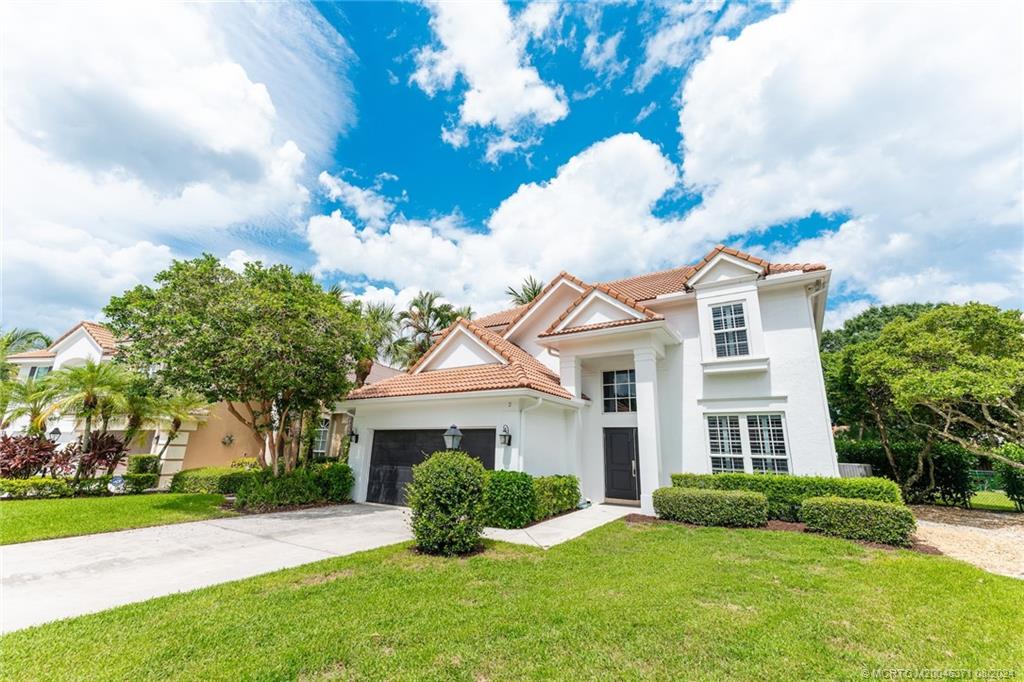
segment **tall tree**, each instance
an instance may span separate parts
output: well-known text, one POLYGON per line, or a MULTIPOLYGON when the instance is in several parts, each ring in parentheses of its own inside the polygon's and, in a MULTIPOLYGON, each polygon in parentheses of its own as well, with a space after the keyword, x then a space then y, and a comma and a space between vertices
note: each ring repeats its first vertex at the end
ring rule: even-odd
POLYGON ((204 408, 208 407, 208 401, 199 393, 175 390, 157 400, 160 419, 169 422, 165 440, 158 453, 161 461, 170 444, 177 436, 186 421, 201 421, 205 419, 203 412, 204 408))
POLYGON ((1001 454, 999 449, 1006 443, 1024 444, 1024 321, 1020 310, 1002 310, 988 305, 971 303, 964 305, 943 305, 912 320, 896 320, 887 324, 870 349, 857 359, 857 371, 868 380, 890 391, 894 406, 931 434, 956 443, 973 453, 1017 467, 1024 465, 1001 454))
POLYGON ((540 294, 543 289, 544 284, 531 275, 528 275, 523 281, 518 290, 510 285, 505 292, 509 297, 511 301, 517 305, 524 305, 530 303, 540 294))
POLYGON ((113 332, 132 340, 120 352, 121 359, 135 368, 154 368, 155 377, 164 385, 201 393, 208 402, 225 402, 229 412, 263 442, 260 461, 277 471, 276 463, 296 433, 297 418, 307 409, 342 398, 351 386, 348 376, 363 353, 366 339, 362 322, 353 307, 323 289, 308 275, 296 273, 288 266, 247 263, 242 273, 232 272, 210 254, 192 260, 176 262, 155 277, 156 287, 139 286, 112 300, 105 309, 113 332))
POLYGON ((7 362, 7 356, 17 353, 45 348, 51 344, 50 337, 37 330, 17 328, 13 328, 5 332, 0 332, 0 381, 8 381, 13 379, 16 372, 16 367, 7 362))
POLYGON ((10 383, 9 403, 5 414, 2 420, 5 425, 25 416, 28 420, 27 434, 31 436, 45 436, 47 411, 53 400, 52 382, 48 378, 37 380, 29 378, 21 382, 15 381, 10 383))
POLYGON ((823 353, 839 351, 851 344, 874 340, 888 323, 898 319, 912 320, 924 313, 934 309, 937 304, 927 303, 905 303, 885 306, 873 306, 853 317, 846 320, 841 328, 822 332, 820 348, 823 353))
MULTIPOLYGON (((408 338, 402 335, 402 324, 398 313, 393 304, 380 302, 366 304, 362 311, 369 341, 373 354, 373 358, 392 365, 401 363, 404 357, 404 353, 410 342, 408 338)), ((362 375, 357 383, 361 386, 366 377, 362 375)), ((370 367, 365 371, 368 376, 370 367)))
POLYGON ((397 315, 403 332, 409 340, 408 345, 403 348, 402 363, 406 368, 412 365, 430 348, 433 341, 432 337, 452 325, 461 317, 471 319, 473 315, 472 309, 468 306, 457 308, 442 300, 439 292, 421 291, 410 301, 408 308, 397 315))

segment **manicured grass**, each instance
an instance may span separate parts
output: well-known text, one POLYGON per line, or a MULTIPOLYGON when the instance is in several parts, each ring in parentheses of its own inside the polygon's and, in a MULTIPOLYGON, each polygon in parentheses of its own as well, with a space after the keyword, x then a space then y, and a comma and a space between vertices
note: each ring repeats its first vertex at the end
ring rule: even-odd
POLYGON ((996 511, 1018 511, 1015 505, 1002 490, 995 491, 979 491, 975 493, 971 499, 971 507, 975 509, 991 510, 996 511))
POLYGON ((214 494, 147 494, 110 497, 50 499, 40 500, 17 500, 0 502, 0 544, 7 544, 182 522, 231 515, 229 511, 222 510, 223 496, 214 494))
POLYGON ((1024 582, 989 574, 948 558, 868 548, 845 541, 806 534, 661 525, 628 525, 620 520, 548 551, 492 542, 482 554, 465 559, 443 559, 416 554, 403 544, 9 634, 0 640, 0 675, 10 680, 117 679, 147 680, 524 679, 859 679, 877 669, 1018 669, 1024 661, 1024 582))

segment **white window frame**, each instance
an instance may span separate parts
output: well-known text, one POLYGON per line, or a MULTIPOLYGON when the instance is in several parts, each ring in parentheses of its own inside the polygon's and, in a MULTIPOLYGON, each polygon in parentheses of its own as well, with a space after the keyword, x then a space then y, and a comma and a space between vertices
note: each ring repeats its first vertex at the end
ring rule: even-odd
POLYGON ((773 474, 784 473, 793 475, 792 452, 788 435, 787 417, 785 412, 777 411, 760 411, 750 412, 725 411, 721 412, 707 412, 704 416, 704 442, 709 470, 715 474, 715 458, 743 458, 743 473, 758 473, 773 474), (777 416, 781 419, 782 443, 785 450, 784 456, 777 453, 754 453, 751 445, 748 418, 756 419, 777 416), (715 453, 711 452, 710 417, 718 418, 727 417, 735 417, 739 420, 741 449, 741 453, 715 453), (754 459, 761 460, 770 460, 773 471, 754 471, 754 459), (779 471, 779 462, 784 462, 786 471, 779 471))
MULTIPOLYGON (((712 337, 711 338, 715 358, 724 359, 739 357, 746 357, 751 355, 751 343, 747 307, 744 300, 736 300, 711 304, 709 310, 712 337), (715 317, 715 311, 722 308, 739 306, 743 322, 742 326, 728 327, 721 329, 715 329, 714 325, 715 317), (733 333, 737 335, 736 347, 739 351, 740 342, 737 337, 742 332, 742 343, 746 348, 746 353, 724 354, 719 354, 718 335, 733 333)), ((723 345, 728 348, 730 344, 726 340, 723 345)))
POLYGON ((601 388, 602 410, 604 414, 629 413, 637 413, 635 407, 637 400, 636 377, 634 368, 629 368, 618 370, 606 370, 601 372, 601 388), (632 381, 623 382, 628 386, 632 386, 632 393, 624 398, 631 409, 618 409, 617 404, 620 399, 617 395, 611 398, 605 397, 605 389, 610 386, 614 388, 616 386, 621 385, 617 380, 617 374, 632 372, 632 381), (610 400, 616 404, 616 409, 612 410, 607 410, 607 402, 610 400), (605 379, 608 374, 612 374, 612 384, 606 383, 605 379))
POLYGON ((320 424, 314 432, 313 440, 311 446, 311 452, 314 457, 322 456, 326 456, 328 450, 330 445, 330 418, 320 418, 320 424), (322 445, 323 449, 317 449, 321 439, 322 434, 322 445))

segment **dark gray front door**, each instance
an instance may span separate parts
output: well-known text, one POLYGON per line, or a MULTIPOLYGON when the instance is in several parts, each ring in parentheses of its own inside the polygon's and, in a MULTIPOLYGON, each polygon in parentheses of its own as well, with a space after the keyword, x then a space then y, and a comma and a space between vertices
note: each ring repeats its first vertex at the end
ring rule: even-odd
MULTIPOLYGON (((421 430, 410 429, 406 430, 374 430, 366 501, 401 505, 405 504, 405 487, 412 479, 411 469, 435 451, 444 450, 443 434, 445 429, 421 430)), ((463 438, 459 449, 480 460, 488 470, 494 468, 496 431, 492 429, 463 429, 463 438)))
POLYGON ((639 478, 636 428, 604 428, 605 491, 606 498, 626 500, 639 500, 639 478))

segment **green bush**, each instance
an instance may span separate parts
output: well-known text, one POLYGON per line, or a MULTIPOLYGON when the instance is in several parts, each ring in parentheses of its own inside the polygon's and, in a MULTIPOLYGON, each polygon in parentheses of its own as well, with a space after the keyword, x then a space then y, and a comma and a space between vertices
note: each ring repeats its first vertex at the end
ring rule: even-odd
POLYGON ((768 518, 790 521, 798 521, 801 502, 808 497, 833 496, 874 500, 893 503, 902 503, 900 489, 894 482, 883 478, 840 478, 805 476, 726 473, 722 474, 672 474, 673 487, 720 489, 718 490, 747 490, 764 494, 768 500, 768 518))
POLYGON ((71 485, 76 496, 107 496, 112 494, 109 489, 109 485, 113 477, 109 474, 90 478, 82 478, 77 481, 71 481, 71 485))
POLYGON ((129 473, 122 476, 124 483, 124 494, 139 494, 144 492, 149 489, 156 487, 159 481, 159 474, 155 473, 129 473))
POLYGON ((309 469, 303 468, 275 477, 268 471, 249 478, 236 493, 235 508, 263 511, 284 507, 312 504, 323 501, 323 492, 317 476, 309 469))
POLYGON ((129 455, 126 469, 128 474, 159 474, 160 463, 160 459, 159 455, 147 454, 142 454, 138 455, 129 455))
POLYGON ((351 491, 354 484, 354 475, 350 466, 344 463, 333 462, 325 464, 317 464, 312 466, 314 477, 320 489, 322 500, 332 502, 351 502, 351 491))
POLYGON ((749 527, 757 527, 766 525, 768 517, 768 498, 762 493, 739 490, 719 490, 703 488, 666 487, 655 490, 652 497, 655 510, 659 518, 706 526, 749 527))
POLYGON ((241 486, 261 472, 255 471, 218 467, 207 467, 194 469, 183 470, 174 475, 170 487, 170 492, 187 493, 207 493, 236 494, 241 486))
MULTIPOLYGON (((933 502, 937 500, 950 504, 967 507, 974 492, 971 470, 977 467, 977 457, 955 443, 937 442, 932 444, 929 458, 925 463, 924 474, 912 485, 903 489, 904 499, 915 502, 933 502)), ((870 439, 856 440, 849 438, 836 438, 835 445, 839 461, 870 464, 875 474, 897 481, 906 481, 911 474, 916 471, 918 455, 924 447, 923 443, 912 441, 893 441, 890 445, 898 470, 894 471, 879 441, 870 439)))
POLYGON ((485 525, 502 528, 521 528, 530 524, 534 519, 536 508, 536 497, 534 479, 528 474, 520 472, 499 470, 486 472, 483 503, 485 525))
POLYGON ((231 461, 230 467, 234 469, 255 470, 260 468, 257 457, 242 456, 231 461))
POLYGON ((536 502, 534 520, 539 521, 577 508, 580 500, 579 482, 577 477, 569 475, 554 475, 534 478, 533 482, 536 502))
POLYGON ((902 546, 910 546, 910 538, 916 527, 915 521, 910 509, 901 504, 868 500, 829 496, 808 498, 803 502, 801 513, 808 530, 815 531, 846 538, 902 546))
POLYGON ((33 477, 22 479, 0 478, 0 494, 9 499, 44 498, 52 498, 69 497, 73 495, 73 490, 65 479, 45 477, 33 477))
POLYGON ((485 469, 480 462, 461 451, 438 451, 412 469, 412 481, 406 489, 408 503, 412 511, 412 528, 416 545, 422 552, 450 556, 468 553, 478 548, 484 523, 483 502, 485 469))
MULTIPOLYGON (((1024 511, 1024 469, 1001 462, 995 461, 994 466, 1002 489, 1008 498, 1013 501, 1018 511, 1024 511)), ((1024 448, 1017 444, 1007 443, 1000 450, 1000 454, 1015 461, 1024 463, 1024 448)))

